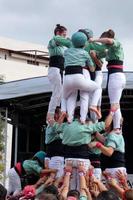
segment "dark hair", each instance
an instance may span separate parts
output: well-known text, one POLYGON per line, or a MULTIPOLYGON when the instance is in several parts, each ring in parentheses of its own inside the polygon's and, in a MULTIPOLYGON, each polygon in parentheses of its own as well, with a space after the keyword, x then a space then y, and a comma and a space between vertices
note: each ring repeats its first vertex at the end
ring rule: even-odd
POLYGON ((32 160, 38 161, 39 166, 43 168, 44 168, 44 163, 41 162, 38 158, 34 156, 33 158, 32 156, 32 160))
POLYGON ((79 29, 78 32, 81 32, 85 34, 87 38, 88 41, 90 39, 86 30, 84 29, 79 29))
POLYGON ((100 37, 102 38, 106 37, 110 38, 114 38, 115 36, 115 32, 111 29, 109 29, 109 30, 102 33, 100 37))
POLYGON ((43 191, 48 194, 52 194, 57 196, 58 194, 58 190, 56 186, 54 185, 48 185, 50 186, 46 186, 43 191))
POLYGON ((129 189, 125 191, 123 197, 124 195, 124 199, 129 200, 133 200, 133 189, 129 189))
POLYGON ((7 192, 6 188, 1 184, 0 185, 0 200, 4 200, 6 198, 7 192))
POLYGON ((51 194, 48 194, 43 192, 42 195, 41 193, 37 199, 40 200, 58 200, 58 199, 55 195, 51 194))
POLYGON ((67 197, 72 196, 78 199, 79 199, 80 195, 79 191, 77 190, 71 190, 67 193, 67 197))
POLYGON ((97 200, 119 200, 119 199, 118 195, 113 192, 109 190, 108 191, 104 191, 99 194, 96 199, 97 200))
POLYGON ((61 33, 68 30, 67 29, 67 28, 63 26, 62 26, 59 24, 57 24, 55 30, 54 28, 54 33, 56 36, 57 32, 61 33))
POLYGON ((107 37, 107 32, 103 32, 100 37, 100 38, 104 38, 107 37))

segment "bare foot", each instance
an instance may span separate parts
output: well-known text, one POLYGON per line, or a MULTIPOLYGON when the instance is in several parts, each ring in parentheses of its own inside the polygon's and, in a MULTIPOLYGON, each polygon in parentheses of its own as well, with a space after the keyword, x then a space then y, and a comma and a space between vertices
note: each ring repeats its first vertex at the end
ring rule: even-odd
POLYGON ((50 123, 55 121, 54 118, 54 114, 48 113, 47 114, 46 121, 49 125, 50 123))
POLYGON ((84 121, 80 119, 81 120, 79 120, 82 125, 86 124, 85 123, 85 121, 84 121))
POLYGON ((95 112, 99 120, 100 119, 101 119, 102 116, 100 111, 98 111, 97 107, 93 106, 89 106, 91 107, 89 109, 94 112, 95 112))

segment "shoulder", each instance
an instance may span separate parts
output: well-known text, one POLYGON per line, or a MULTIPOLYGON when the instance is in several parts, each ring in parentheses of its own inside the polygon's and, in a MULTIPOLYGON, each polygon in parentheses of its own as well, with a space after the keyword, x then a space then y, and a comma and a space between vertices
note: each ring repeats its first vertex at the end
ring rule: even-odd
POLYGON ((114 132, 113 132, 107 135, 109 136, 107 136, 108 140, 110 140, 116 142, 116 143, 123 139, 123 138, 122 134, 118 134, 114 132))
POLYGON ((116 39, 114 39, 113 42, 112 46, 115 47, 120 47, 121 45, 121 43, 116 39))

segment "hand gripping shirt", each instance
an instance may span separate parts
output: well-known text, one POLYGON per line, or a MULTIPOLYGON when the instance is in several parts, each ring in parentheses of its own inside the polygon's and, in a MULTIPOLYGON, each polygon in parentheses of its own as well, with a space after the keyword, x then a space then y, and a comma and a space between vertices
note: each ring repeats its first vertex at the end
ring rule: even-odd
POLYGON ((67 39, 61 36, 57 35, 58 36, 54 36, 49 42, 48 47, 50 57, 53 56, 58 56, 56 55, 60 56, 64 56, 65 47, 69 48, 70 47, 72 46, 71 40, 69 39, 67 39))

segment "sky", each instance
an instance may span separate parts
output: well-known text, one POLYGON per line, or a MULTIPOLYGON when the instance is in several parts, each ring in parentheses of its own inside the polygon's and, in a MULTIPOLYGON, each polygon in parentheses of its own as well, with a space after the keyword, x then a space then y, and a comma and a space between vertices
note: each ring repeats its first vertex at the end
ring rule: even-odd
POLYGON ((116 36, 122 44, 124 48, 125 56, 125 70, 133 70, 133 61, 132 57, 133 51, 133 0, 70 0, 0 0, 0 36, 2 36, 24 41, 42 44, 45 46, 47 46, 49 40, 53 35, 53 31, 57 23, 66 26, 68 30, 68 36, 71 37, 72 33, 76 32, 79 28, 89 28, 93 30, 95 38, 99 37, 100 34, 110 28, 114 30, 116 34, 116 36))

